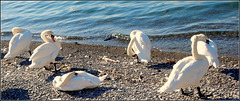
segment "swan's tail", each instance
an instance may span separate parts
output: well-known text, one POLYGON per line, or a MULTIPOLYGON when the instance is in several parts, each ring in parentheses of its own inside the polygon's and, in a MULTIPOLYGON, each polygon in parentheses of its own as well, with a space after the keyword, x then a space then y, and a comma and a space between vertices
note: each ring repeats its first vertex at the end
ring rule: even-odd
POLYGON ((171 82, 167 82, 157 91, 161 93, 164 92, 173 90, 174 88, 172 84, 169 83, 171 82))
POLYGON ((213 61, 213 65, 216 69, 218 65, 219 67, 219 61, 218 60, 214 62, 213 61))
POLYGON ((167 89, 168 88, 164 86, 166 85, 163 86, 157 91, 161 93, 166 91, 167 89))
POLYGON ((108 76, 106 75, 100 77, 99 78, 101 82, 105 80, 104 79, 108 76))

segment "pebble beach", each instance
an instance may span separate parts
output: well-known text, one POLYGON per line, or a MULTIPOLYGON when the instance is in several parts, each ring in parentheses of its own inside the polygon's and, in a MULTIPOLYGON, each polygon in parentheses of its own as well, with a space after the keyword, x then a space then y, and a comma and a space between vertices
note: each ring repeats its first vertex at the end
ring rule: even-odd
MULTIPOLYGON (((166 77, 168 77, 172 70, 174 64, 181 59, 192 54, 161 51, 157 49, 152 49, 151 54, 152 61, 148 64, 142 63, 137 63, 136 58, 127 56, 126 47, 122 47, 99 45, 90 45, 74 43, 62 43, 62 49, 60 51, 56 60, 58 62, 57 67, 62 69, 61 71, 56 73, 48 71, 43 68, 25 69, 32 63, 28 61, 29 57, 28 52, 21 53, 21 56, 11 59, 2 59, 8 50, 8 41, 1 41, 1 100, 201 100, 197 94, 197 90, 191 87, 190 87, 183 90, 195 93, 191 96, 186 96, 177 91, 166 92, 159 94, 158 89, 167 81, 166 77), (54 77, 59 76, 71 71, 75 71, 78 70, 82 70, 97 76, 108 74, 107 78, 96 88, 90 89, 83 89, 85 90, 71 92, 59 91, 53 88, 52 83, 54 77)), ((239 59, 231 57, 221 56, 219 58, 220 64, 217 68, 211 67, 201 81, 200 85, 201 91, 205 94, 212 94, 213 96, 208 97, 209 100, 239 100, 239 59)), ((30 47, 32 51, 43 42, 32 42, 30 47)))

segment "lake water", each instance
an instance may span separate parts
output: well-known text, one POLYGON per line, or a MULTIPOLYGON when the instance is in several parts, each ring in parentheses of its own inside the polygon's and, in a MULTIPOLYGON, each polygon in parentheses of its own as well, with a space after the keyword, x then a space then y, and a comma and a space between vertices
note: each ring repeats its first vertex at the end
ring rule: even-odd
POLYGON ((219 55, 222 56, 238 57, 238 38, 239 24, 239 2, 229 1, 1 1, 1 32, 7 32, 1 35, 1 40, 8 40, 12 37, 11 31, 12 28, 18 26, 30 30, 34 35, 34 41, 41 41, 39 36, 42 31, 48 29, 52 30, 59 40, 63 42, 72 42, 76 41, 85 44, 94 44, 120 46, 127 47, 129 40, 123 38, 119 40, 118 38, 104 42, 104 39, 110 36, 115 36, 113 35, 128 37, 131 31, 136 29, 142 31, 154 40, 152 40, 153 46, 161 50, 166 51, 189 53, 191 52, 190 43, 191 45, 190 39, 186 36, 201 32, 212 35, 210 38, 217 43, 219 50, 219 55), (184 36, 178 37, 159 38, 157 37, 172 35, 179 35, 179 34, 184 36), (232 33, 236 33, 233 36, 232 33))

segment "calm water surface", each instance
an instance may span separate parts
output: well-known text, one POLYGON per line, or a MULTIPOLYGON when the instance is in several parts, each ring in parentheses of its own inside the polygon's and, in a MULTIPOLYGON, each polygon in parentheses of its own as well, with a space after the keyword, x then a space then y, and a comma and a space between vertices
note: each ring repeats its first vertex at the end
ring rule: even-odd
MULTIPOLYGON (((167 35, 186 34, 198 32, 208 32, 212 33, 226 31, 226 35, 228 31, 239 31, 239 2, 227 1, 152 1, 1 1, 1 32, 11 32, 11 28, 18 26, 28 29, 35 34, 34 41, 41 41, 39 34, 44 30, 51 29, 59 39, 65 39, 59 41, 67 42, 78 41, 76 42, 87 44, 95 44, 121 46, 126 47, 129 40, 121 41, 114 39, 107 42, 103 40, 110 35, 117 33, 119 36, 124 35, 129 35, 131 31, 136 29, 141 30, 148 35, 152 37, 167 35)), ((183 38, 171 39, 156 39, 152 40, 154 46, 164 51, 168 51, 190 53, 190 42, 189 38, 183 38)), ((220 55, 237 57, 238 51, 238 36, 230 37, 219 37, 213 37, 219 48, 220 55), (230 46, 230 49, 225 47, 230 46), (229 51, 233 51, 230 54, 229 51)), ((1 40, 8 40, 13 36, 10 34, 5 34, 1 36, 1 40)))

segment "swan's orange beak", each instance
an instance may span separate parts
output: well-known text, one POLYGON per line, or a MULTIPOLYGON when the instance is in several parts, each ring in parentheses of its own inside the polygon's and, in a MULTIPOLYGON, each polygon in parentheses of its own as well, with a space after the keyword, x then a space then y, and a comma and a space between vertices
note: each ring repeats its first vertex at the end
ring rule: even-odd
POLYGON ((53 41, 54 42, 55 42, 54 35, 51 35, 51 37, 53 41))
POLYGON ((208 40, 206 40, 206 42, 208 45, 210 41, 208 40))

